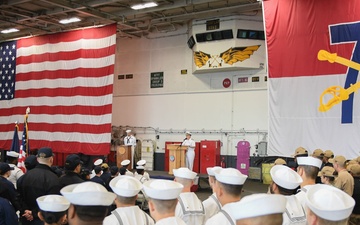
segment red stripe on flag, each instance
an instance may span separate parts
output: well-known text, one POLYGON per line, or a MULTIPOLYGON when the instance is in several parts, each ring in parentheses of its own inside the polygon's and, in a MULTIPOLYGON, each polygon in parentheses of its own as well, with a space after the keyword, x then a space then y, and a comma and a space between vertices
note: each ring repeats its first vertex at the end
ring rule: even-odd
MULTIPOLYGON (((55 115, 59 114, 68 115, 76 114, 83 115, 101 115, 108 114, 112 112, 112 106, 113 105, 109 104, 108 105, 96 106, 82 106, 78 105, 72 106, 32 106, 31 109, 31 113, 34 114, 42 114, 45 112, 49 115, 55 115)), ((1 111, 2 115, 0 116, 4 116, 19 115, 20 118, 26 109, 28 107, 16 107, 14 108, 2 109, 1 111)), ((9 130, 13 129, 14 124, 2 124, 1 126, 5 125, 9 128, 5 131, 11 131, 9 130)), ((21 124, 19 124, 20 128, 21 124)))
POLYGON ((25 98, 30 96, 33 97, 53 97, 60 96, 64 97, 75 96, 100 96, 107 95, 112 93, 112 84, 100 88, 98 87, 87 87, 65 88, 45 88, 26 90, 19 90, 15 92, 15 97, 18 98, 25 98))
POLYGON ((47 53, 43 54, 26 56, 22 56, 18 57, 16 61, 17 65, 21 64, 25 64, 42 62, 46 61, 51 62, 61 60, 74 60, 79 58, 80 57, 85 59, 86 58, 99 58, 104 57, 110 55, 109 53, 114 52, 116 47, 114 44, 113 46, 112 46, 108 48, 98 49, 94 50, 94 49, 79 50, 68 52, 47 53))
MULTIPOLYGON (((50 147, 52 148, 54 152, 69 153, 81 153, 91 155, 104 155, 108 154, 110 148, 111 143, 102 143, 98 144, 88 143, 72 142, 60 141, 38 140, 30 140, 31 149, 38 148, 32 146, 45 146, 50 147)), ((8 144, 10 143, 11 145, 11 140, 5 140, 4 142, 8 144)))
POLYGON ((32 131, 51 131, 56 130, 56 132, 83 133, 87 133, 98 134, 107 133, 111 128, 111 124, 92 125, 90 124, 75 124, 77 123, 71 124, 74 126, 69 126, 69 124, 62 124, 56 123, 58 124, 38 123, 32 123, 31 125, 32 131))
POLYGON ((81 77, 101 77, 105 75, 110 75, 110 73, 108 72, 114 71, 114 65, 110 65, 112 66, 108 66, 99 68, 79 68, 71 70, 63 70, 49 71, 47 70, 38 72, 18 73, 17 73, 16 77, 16 81, 27 81, 31 80, 52 79, 70 78, 81 77))
MULTIPOLYGON (((31 131, 36 131, 55 132, 53 131, 60 132, 67 132, 88 133, 99 134, 106 133, 109 131, 109 127, 111 127, 111 124, 92 125, 90 124, 78 124, 74 123, 70 125, 73 125, 71 126, 68 124, 62 124, 58 123, 54 124, 44 123, 31 123, 31 131)), ((2 123, 0 126, 0 132, 7 132, 8 130, 8 124, 3 125, 2 123)))
POLYGON ((34 45, 42 45, 50 43, 50 44, 57 43, 65 42, 69 42, 82 39, 98 39, 107 37, 112 35, 116 33, 116 24, 112 24, 112 25, 95 28, 90 28, 68 32, 58 33, 54 34, 35 37, 23 39, 20 39, 17 44, 17 48, 33 46, 34 45))
POLYGON ((72 142, 60 141, 38 140, 31 140, 31 145, 40 146, 47 146, 52 148, 54 152, 69 153, 81 153, 89 155, 103 155, 108 154, 110 147, 111 143, 101 143, 99 144, 89 143, 72 142))

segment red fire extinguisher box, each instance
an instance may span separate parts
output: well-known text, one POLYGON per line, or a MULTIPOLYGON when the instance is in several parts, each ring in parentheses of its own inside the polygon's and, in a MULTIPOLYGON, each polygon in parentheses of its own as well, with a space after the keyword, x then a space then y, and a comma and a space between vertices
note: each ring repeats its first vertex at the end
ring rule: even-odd
POLYGON ((202 174, 206 174, 207 172, 206 168, 209 167, 220 166, 220 159, 221 145, 221 141, 219 140, 202 140, 200 143, 200 173, 202 174))
MULTIPOLYGON (((196 142, 195 145, 195 155, 193 169, 194 172, 199 173, 200 169, 200 154, 199 156, 200 148, 200 142, 196 142)), ((181 144, 181 142, 174 142, 168 141, 166 142, 165 143, 165 153, 164 162, 165 166, 164 167, 164 171, 168 171, 169 169, 169 151, 167 147, 168 144, 181 144)))

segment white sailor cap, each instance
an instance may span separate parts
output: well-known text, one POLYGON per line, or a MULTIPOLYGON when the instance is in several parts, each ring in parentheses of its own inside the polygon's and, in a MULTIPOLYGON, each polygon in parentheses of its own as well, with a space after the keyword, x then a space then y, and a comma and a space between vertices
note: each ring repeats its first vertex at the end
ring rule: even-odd
POLYGON ((144 166, 146 164, 146 160, 142 159, 143 160, 139 160, 137 163, 138 166, 144 166))
POLYGON ((122 166, 126 166, 130 164, 130 160, 126 159, 127 160, 123 160, 121 163, 122 166))
POLYGON ((46 195, 44 196, 38 197, 36 200, 38 205, 41 210, 49 212, 62 212, 66 211, 69 207, 70 206, 70 202, 64 197, 60 195, 46 195))
POLYGON ((101 159, 97 159, 94 163, 95 166, 100 166, 103 162, 103 160, 101 159))
POLYGON ((17 158, 19 157, 19 153, 18 153, 14 151, 7 151, 6 154, 7 156, 17 158))
POLYGON ((274 183, 283 188, 291 190, 296 189, 303 181, 303 180, 299 174, 293 170, 286 166, 282 165, 276 165, 272 167, 270 171, 271 177, 274 183))
POLYGON ((177 199, 179 196, 181 192, 184 187, 182 184, 173 181, 160 179, 154 179, 156 180, 151 180, 144 183, 143 186, 144 191, 147 196, 153 199, 164 200, 168 200, 177 199))
POLYGON ((334 221, 339 221, 348 218, 351 214, 355 205, 355 202, 353 198, 343 191, 337 188, 330 185, 321 184, 317 184, 310 187, 306 194, 306 204, 311 211, 318 216, 327 220, 334 221))
POLYGON ((255 217, 269 215, 273 214, 284 213, 286 208, 286 204, 287 200, 285 196, 277 194, 266 194, 263 193, 259 194, 255 194, 243 197, 239 202, 229 204, 229 213, 232 218, 236 220, 240 220, 242 219, 255 217))
POLYGON ((108 206, 112 204, 116 197, 115 193, 108 192, 106 188, 100 184, 90 181, 86 181, 88 182, 83 182, 78 184, 74 184, 66 186, 60 190, 61 194, 74 205, 91 206, 108 206))
POLYGON ((111 180, 109 185, 114 192, 115 193, 120 196, 127 197, 132 197, 138 194, 142 188, 142 185, 140 181, 133 177, 127 176, 117 176, 111 180))
POLYGON ((129 129, 125 131, 127 132, 125 133, 130 133, 132 131, 129 129))
POLYGON ((194 180, 197 174, 197 173, 194 172, 185 167, 180 167, 182 168, 174 169, 173 168, 173 173, 175 177, 183 178, 187 179, 194 180))
POLYGON ((96 171, 92 170, 90 175, 90 179, 91 179, 96 176, 95 172, 96 171))
POLYGON ((320 159, 310 156, 306 157, 298 157, 297 160, 297 164, 300 165, 304 165, 318 167, 320 170, 321 164, 322 166, 322 161, 320 159))
POLYGON ((225 184, 238 185, 243 185, 245 182, 248 176, 243 174, 238 170, 234 168, 224 168, 226 169, 216 170, 214 171, 216 180, 220 182, 225 184))
POLYGON ((145 167, 141 165, 142 166, 136 166, 136 169, 145 169, 145 167))
POLYGON ((186 131, 186 135, 187 134, 191 136, 193 134, 189 131, 186 131))
POLYGON ((215 171, 217 171, 222 169, 222 167, 216 166, 214 167, 207 167, 206 169, 209 176, 215 176, 215 171))

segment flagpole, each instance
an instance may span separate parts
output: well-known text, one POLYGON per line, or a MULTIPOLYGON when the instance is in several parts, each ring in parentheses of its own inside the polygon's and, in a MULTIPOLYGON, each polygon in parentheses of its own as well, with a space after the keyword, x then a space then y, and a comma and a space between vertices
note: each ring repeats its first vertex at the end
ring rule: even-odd
POLYGON ((30 107, 27 107, 24 121, 24 126, 27 126, 25 127, 26 131, 26 154, 27 156, 29 155, 29 151, 28 136, 28 116, 30 112, 30 107))
MULTIPOLYGON (((26 155, 29 155, 29 151, 28 136, 28 114, 30 113, 30 109, 29 106, 26 110, 26 113, 24 117, 24 127, 22 137, 22 143, 20 147, 20 153, 18 162, 18 166, 24 173, 26 172, 25 161, 26 155)), ((16 125, 17 127, 17 122, 16 125)))

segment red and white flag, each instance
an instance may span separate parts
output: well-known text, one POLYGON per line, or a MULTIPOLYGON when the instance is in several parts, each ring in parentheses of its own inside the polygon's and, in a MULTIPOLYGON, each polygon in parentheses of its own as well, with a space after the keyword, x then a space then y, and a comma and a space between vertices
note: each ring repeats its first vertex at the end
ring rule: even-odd
POLYGON ((10 42, 0 43, 0 68, 2 72, 0 92, 0 148, 5 149, 10 148, 13 125, 13 121, 19 120, 26 108, 31 107, 31 118, 28 122, 32 125, 29 133, 32 149, 47 146, 53 148, 54 152, 73 153, 80 152, 91 155, 99 155, 108 154, 110 148, 113 82, 116 41, 116 24, 108 26, 78 30, 67 32, 22 39, 10 42))
POLYGON ((312 152, 316 148, 333 150, 335 154, 341 154, 349 158, 359 156, 360 137, 360 99, 359 92, 351 93, 349 87, 357 82, 358 74, 360 67, 360 50, 358 45, 360 38, 360 1, 354 0, 349 0, 345 2, 341 0, 300 0, 268 0, 263 2, 268 54, 269 90, 269 154, 291 156, 297 147, 302 146, 312 152), (318 55, 321 49, 325 54, 318 55))

